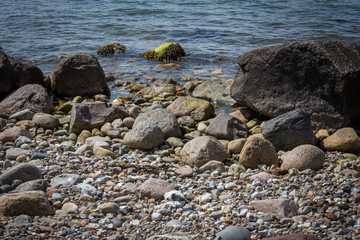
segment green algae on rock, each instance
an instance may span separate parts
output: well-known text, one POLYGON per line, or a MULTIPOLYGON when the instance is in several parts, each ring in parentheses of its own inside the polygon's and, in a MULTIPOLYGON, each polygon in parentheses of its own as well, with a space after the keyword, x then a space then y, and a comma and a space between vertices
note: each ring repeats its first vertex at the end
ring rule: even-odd
POLYGON ((124 53, 126 48, 125 46, 118 43, 110 43, 105 45, 104 45, 99 49, 96 51, 98 55, 106 56, 118 53, 124 53))
POLYGON ((171 61, 175 61, 179 59, 183 56, 187 56, 184 50, 180 45, 179 43, 166 43, 159 46, 152 50, 142 54, 146 59, 156 61, 163 61, 167 62, 171 61))

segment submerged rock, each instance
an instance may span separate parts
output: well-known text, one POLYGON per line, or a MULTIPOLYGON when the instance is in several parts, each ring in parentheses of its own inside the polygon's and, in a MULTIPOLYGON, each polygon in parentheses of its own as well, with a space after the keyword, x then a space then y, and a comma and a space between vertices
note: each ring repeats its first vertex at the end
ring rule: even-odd
POLYGON ((99 49, 96 51, 98 55, 108 56, 109 55, 120 53, 124 53, 126 48, 125 46, 118 43, 111 43, 104 45, 99 49))
POLYGON ((186 54, 184 50, 180 45, 179 43, 166 43, 159 46, 152 50, 142 54, 146 59, 156 61, 175 61, 180 59, 181 57, 186 56, 186 54))

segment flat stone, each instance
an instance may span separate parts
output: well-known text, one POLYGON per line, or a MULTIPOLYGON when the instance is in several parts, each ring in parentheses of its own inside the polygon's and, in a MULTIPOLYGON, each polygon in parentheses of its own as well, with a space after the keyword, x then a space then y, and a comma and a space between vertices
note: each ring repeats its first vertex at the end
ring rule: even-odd
POLYGON ((6 150, 6 159, 13 160, 15 160, 18 156, 23 155, 30 155, 31 151, 29 150, 24 149, 20 148, 11 148, 6 150))
POLYGON ((22 110, 13 114, 9 117, 9 119, 24 120, 32 120, 32 119, 35 114, 35 112, 30 110, 31 109, 26 109, 22 110))
POLYGON ((182 167, 175 170, 175 172, 176 174, 181 175, 185 177, 189 177, 193 176, 193 169, 188 167, 182 167))
POLYGON ((262 211, 261 212, 274 214, 280 218, 290 218, 298 215, 298 206, 294 201, 287 199, 267 199, 265 200, 254 200, 249 203, 249 206, 253 208, 258 211, 262 211))
POLYGON ((288 239, 295 240, 316 240, 320 239, 315 235, 311 234, 298 233, 294 233, 296 234, 288 234, 274 237, 266 238, 262 239, 265 240, 290 240, 288 239))
POLYGON ((22 181, 23 182, 40 179, 42 178, 42 175, 39 169, 39 168, 32 164, 26 163, 20 163, 8 169, 2 174, 0 176, 0 185, 4 184, 8 184, 11 185, 13 181, 17 179, 22 181))
POLYGON ((116 157, 115 153, 114 153, 111 151, 107 149, 101 147, 98 147, 94 148, 94 154, 97 156, 103 157, 104 156, 108 156, 112 158, 113 159, 117 158, 116 157))
POLYGON ((32 137, 30 133, 25 127, 21 126, 14 126, 16 127, 9 128, 0 133, 0 141, 4 143, 8 142, 12 142, 16 140, 18 137, 23 136, 27 137, 31 139, 32 139, 32 137))
POLYGON ((49 185, 47 181, 43 179, 36 179, 38 180, 33 180, 25 182, 17 186, 15 190, 19 192, 30 191, 37 191, 35 190, 44 191, 44 193, 49 185))
POLYGON ((167 192, 174 190, 174 188, 167 182, 163 180, 158 179, 150 178, 140 185, 138 189, 142 198, 147 197, 156 199, 156 200, 164 198, 164 194, 167 192))
POLYGON ((109 203, 104 203, 99 205, 96 209, 104 214, 110 213, 117 214, 118 214, 119 210, 119 205, 113 202, 107 202, 109 203))
POLYGON ((24 214, 32 216, 39 215, 52 215, 53 211, 49 203, 45 193, 42 191, 27 191, 23 192, 15 193, 10 193, 0 196, 0 213, 6 216, 14 216, 24 214))
POLYGON ((250 180, 254 180, 256 179, 265 180, 274 179, 278 178, 278 177, 272 174, 270 174, 266 172, 262 172, 255 174, 251 176, 250 175, 250 180))
POLYGON ((36 113, 33 117, 32 121, 36 123, 37 125, 46 129, 53 129, 58 127, 59 125, 59 120, 55 117, 52 115, 44 113, 36 113))

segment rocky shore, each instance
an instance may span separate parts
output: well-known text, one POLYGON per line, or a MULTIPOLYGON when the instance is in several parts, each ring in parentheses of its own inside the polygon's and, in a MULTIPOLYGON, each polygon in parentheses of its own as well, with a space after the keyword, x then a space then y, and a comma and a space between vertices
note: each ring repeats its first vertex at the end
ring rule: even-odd
MULTIPOLYGON (((188 79, 183 83, 170 79, 164 84, 122 83, 105 74, 96 58, 89 54, 81 53, 62 60, 50 76, 41 77, 41 70, 17 61, 0 52, 0 239, 216 239, 220 240, 273 239, 360 239, 360 180, 360 151, 358 99, 360 68, 360 48, 356 45, 327 41, 309 41, 277 46, 255 50, 238 58, 239 70, 233 82, 209 80, 204 82, 188 79), (109 100, 109 85, 129 91, 132 95, 109 100), (231 113, 217 111, 218 105, 227 106, 231 113)), ((110 49, 106 54, 117 52, 110 49)))

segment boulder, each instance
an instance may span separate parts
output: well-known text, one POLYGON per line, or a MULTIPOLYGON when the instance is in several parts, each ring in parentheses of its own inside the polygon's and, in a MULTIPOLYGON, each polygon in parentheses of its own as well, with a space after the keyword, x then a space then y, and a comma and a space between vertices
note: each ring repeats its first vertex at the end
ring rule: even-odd
POLYGON ((9 193, 4 195, 0 197, 0 213, 6 216, 15 216, 24 214, 32 216, 41 215, 51 215, 54 213, 50 205, 45 193, 42 191, 24 191, 26 192, 13 193, 9 193))
POLYGON ((97 94, 101 94, 110 95, 110 91, 105 79, 105 75, 103 70, 99 63, 95 57, 87 53, 78 53, 78 54, 68 57, 62 60, 55 68, 52 74, 51 83, 52 90, 56 96, 66 97, 83 96, 92 96, 97 94))
POLYGON ((268 141, 260 138, 254 137, 255 138, 248 139, 241 151, 239 156, 239 160, 240 164, 244 166, 244 167, 255 168, 259 165, 273 165, 278 166, 279 164, 277 153, 274 146, 268 141))
POLYGON ((47 129, 53 129, 58 127, 59 125, 59 119, 50 114, 42 113, 37 113, 33 116, 32 121, 34 122, 39 126, 44 128, 47 129))
POLYGON ((360 153, 360 139, 359 137, 353 128, 343 128, 338 130, 330 136, 324 139, 322 143, 323 148, 327 151, 339 151, 356 153, 360 153))
POLYGON ((227 158, 228 154, 227 149, 215 138, 211 136, 204 136, 198 137, 193 139, 185 144, 180 153, 183 162, 188 165, 200 167, 212 160, 223 161, 227 158))
POLYGON ((332 131, 350 125, 356 127, 360 126, 360 97, 358 93, 360 89, 360 57, 360 45, 352 44, 338 41, 322 40, 295 42, 286 44, 261 48, 244 54, 237 58, 239 67, 231 89, 231 95, 239 104, 247 106, 269 117, 275 117, 297 108, 303 108, 310 116, 312 124, 315 129, 325 128, 332 131))
POLYGON ((157 47, 152 50, 142 54, 146 59, 154 61, 164 61, 166 62, 179 60, 181 57, 186 56, 186 54, 184 50, 180 45, 179 43, 166 43, 157 47))
POLYGON ((37 180, 33 180, 25 182, 21 184, 16 187, 15 191, 19 192, 30 191, 35 191, 39 190, 40 191, 44 191, 44 193, 49 185, 47 181, 43 179, 35 179, 37 180))
POLYGON ((206 100, 196 98, 188 97, 181 97, 176 99, 173 103, 168 106, 167 109, 174 113, 176 117, 188 116, 192 117, 195 121, 200 121, 209 119, 214 113, 214 107, 211 103, 206 100))
POLYGON ((70 132, 79 133, 83 130, 91 130, 95 128, 99 128, 107 122, 111 122, 114 120, 119 118, 122 119, 129 116, 126 110, 121 107, 107 103, 99 102, 101 103, 74 103, 71 111, 70 124, 70 132))
POLYGON ((262 211, 261 212, 274 214, 280 218, 280 219, 285 218, 290 218, 298 215, 298 210, 299 206, 292 200, 286 199, 268 199, 264 200, 254 200, 249 203, 249 206, 253 208, 258 211, 262 211))
POLYGON ((301 145, 288 152, 284 158, 281 166, 281 170, 288 170, 292 168, 296 168, 300 171, 307 169, 311 169, 315 170, 323 167, 323 165, 325 161, 325 153, 319 148, 315 146, 306 144, 308 145, 301 145))
POLYGON ((315 137, 313 133, 309 116, 301 109, 295 109, 270 120, 266 121, 262 128, 262 133, 265 138, 269 141, 279 150, 290 150, 297 146, 305 144, 315 144, 315 137))
POLYGON ((22 180, 20 181, 25 182, 33 180, 42 179, 42 175, 38 167, 32 164, 26 163, 21 163, 10 168, 0 175, 0 185, 7 184, 11 185, 12 182, 17 179, 18 180, 22 180))
POLYGON ((163 132, 166 139, 170 137, 177 137, 181 136, 181 131, 177 121, 176 117, 173 113, 166 109, 160 108, 156 108, 158 109, 151 110, 138 116, 135 120, 135 121, 132 127, 135 128, 140 122, 145 121, 158 125, 163 132))
POLYGON ((39 84, 44 86, 44 76, 42 72, 38 67, 24 63, 8 56, 4 53, 0 51, 0 100, 7 96, 9 94, 16 89, 28 84, 39 84))
POLYGON ((120 53, 124 53, 126 48, 125 46, 118 43, 111 43, 104 45, 99 49, 95 52, 99 55, 106 56, 115 54, 120 53))
POLYGON ((140 194, 141 198, 147 197, 150 198, 154 198, 155 200, 164 199, 164 194, 167 192, 175 190, 171 184, 165 181, 160 179, 150 178, 140 185, 138 189, 140 194))
POLYGON ((219 106, 226 106, 230 107, 234 105, 236 101, 230 97, 230 93, 229 89, 230 85, 227 85, 225 81, 219 80, 207 80, 200 84, 193 90, 192 95, 194 97, 199 98, 203 98, 212 102, 219 106))
POLYGON ((34 112, 38 112, 49 113, 53 110, 53 106, 49 95, 46 89, 40 85, 36 84, 30 84, 23 86, 18 89, 0 102, 0 116, 8 118, 13 114, 23 110, 28 109, 34 112))
POLYGON ((4 143, 8 142, 12 142, 16 140, 18 137, 23 136, 27 137, 31 139, 32 137, 30 133, 25 127, 21 126, 14 126, 16 127, 9 128, 0 133, 0 141, 4 143))
POLYGON ((237 118, 231 116, 228 114, 222 113, 214 118, 206 129, 205 134, 213 136, 219 139, 234 140, 234 139, 245 138, 247 137, 247 127, 245 123, 241 121, 237 118))
POLYGON ((217 233, 215 239, 216 240, 249 240, 251 239, 251 235, 249 230, 240 226, 228 226, 223 230, 217 233))
POLYGON ((124 139, 124 143, 130 148, 144 150, 151 150, 155 147, 157 147, 164 143, 164 134, 160 127, 156 124, 150 122, 144 121, 142 121, 138 123, 136 127, 135 127, 125 134, 124 139))

